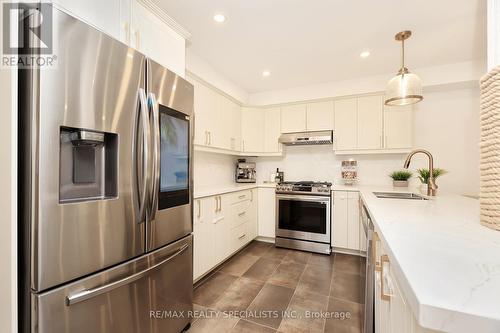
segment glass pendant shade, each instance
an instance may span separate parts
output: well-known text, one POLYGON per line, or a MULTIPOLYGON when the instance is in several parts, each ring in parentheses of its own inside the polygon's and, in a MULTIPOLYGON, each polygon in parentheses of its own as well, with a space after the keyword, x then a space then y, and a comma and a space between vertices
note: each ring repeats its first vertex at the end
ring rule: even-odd
POLYGON ((405 71, 400 71, 400 73, 390 80, 387 86, 386 91, 386 97, 385 104, 391 106, 399 106, 413 104, 419 102, 423 99, 422 90, 422 83, 420 79, 417 75, 408 72, 408 70, 403 70, 405 71))
POLYGON ((412 104, 419 102, 423 99, 422 90, 422 82, 418 76, 409 72, 405 65, 404 41, 412 35, 412 31, 401 31, 395 35, 395 40, 401 42, 401 67, 397 75, 388 82, 386 89, 385 105, 392 106, 400 106, 412 104))

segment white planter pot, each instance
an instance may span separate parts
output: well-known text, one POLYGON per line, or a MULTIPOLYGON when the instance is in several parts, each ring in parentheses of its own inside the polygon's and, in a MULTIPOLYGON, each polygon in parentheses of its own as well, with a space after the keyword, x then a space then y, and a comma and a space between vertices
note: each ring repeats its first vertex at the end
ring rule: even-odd
POLYGON ((408 181, 399 181, 393 180, 393 187, 408 187, 409 183, 408 181))

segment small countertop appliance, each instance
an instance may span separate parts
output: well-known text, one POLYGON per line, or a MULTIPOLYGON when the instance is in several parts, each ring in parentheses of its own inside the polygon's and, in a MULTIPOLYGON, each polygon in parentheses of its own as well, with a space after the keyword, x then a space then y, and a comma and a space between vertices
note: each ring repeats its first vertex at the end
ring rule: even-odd
POLYGON ((238 162, 236 166, 235 181, 238 183, 256 183, 256 164, 253 162, 246 162, 246 159, 238 159, 238 162))

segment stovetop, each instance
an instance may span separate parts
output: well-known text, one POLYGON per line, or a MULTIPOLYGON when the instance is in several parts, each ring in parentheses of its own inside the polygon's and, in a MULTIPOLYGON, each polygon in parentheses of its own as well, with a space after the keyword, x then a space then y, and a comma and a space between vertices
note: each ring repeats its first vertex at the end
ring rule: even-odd
POLYGON ((276 189, 276 193, 289 194, 307 194, 318 195, 329 196, 330 194, 332 183, 328 182, 324 182, 302 181, 292 182, 288 181, 277 184, 276 189))

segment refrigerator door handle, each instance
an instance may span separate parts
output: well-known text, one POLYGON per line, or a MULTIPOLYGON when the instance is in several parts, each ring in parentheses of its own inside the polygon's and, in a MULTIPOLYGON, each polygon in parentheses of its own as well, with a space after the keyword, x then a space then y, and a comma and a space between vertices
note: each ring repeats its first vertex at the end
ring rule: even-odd
POLYGON ((109 292, 115 289, 133 282, 140 279, 179 255, 186 250, 189 246, 189 244, 185 244, 178 249, 175 253, 158 263, 146 269, 136 273, 127 277, 105 285, 92 289, 82 291, 66 297, 66 305, 69 306, 79 303, 92 298, 99 295, 109 292))
MULTIPOLYGON (((140 112, 140 119, 142 127, 143 133, 143 149, 142 170, 142 174, 136 173, 137 181, 138 185, 141 180, 142 182, 142 187, 140 190, 139 199, 140 199, 138 220, 140 223, 145 215, 147 192, 147 170, 148 166, 149 146, 149 116, 147 110, 147 100, 145 90, 141 88, 139 90, 140 112), (143 179, 139 179, 140 176, 143 179)), ((134 149, 135 153, 137 154, 137 149, 134 149)), ((135 160, 137 161, 137 155, 135 160)))
POLYGON ((148 93, 148 100, 150 103, 152 113, 153 139, 153 156, 152 179, 151 195, 150 197, 152 201, 151 204, 151 220, 154 220, 155 218, 158 206, 158 199, 160 171, 160 128, 159 109, 159 105, 157 101, 154 93, 148 93))

